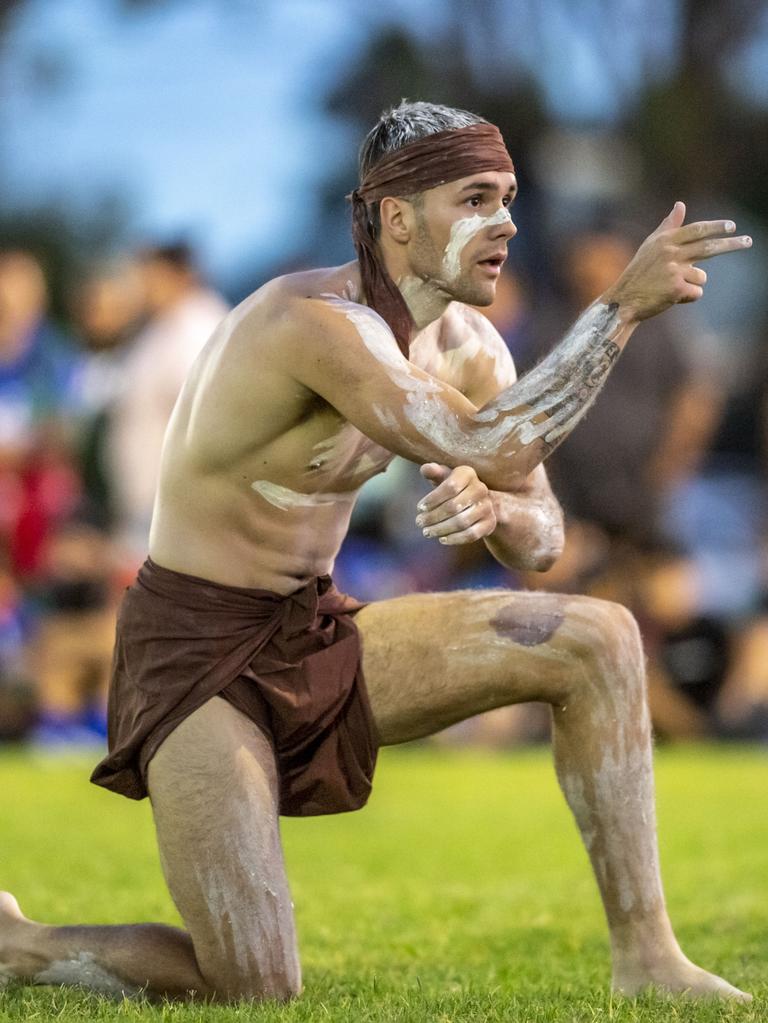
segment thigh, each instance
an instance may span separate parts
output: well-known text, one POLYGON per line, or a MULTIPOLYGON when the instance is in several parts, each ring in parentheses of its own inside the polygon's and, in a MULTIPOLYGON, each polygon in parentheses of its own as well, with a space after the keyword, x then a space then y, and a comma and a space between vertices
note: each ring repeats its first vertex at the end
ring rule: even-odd
POLYGON ((370 604, 355 616, 362 636, 364 675, 380 737, 385 745, 425 736, 466 718, 500 706, 527 701, 544 701, 555 704, 565 701, 581 663, 580 652, 592 642, 598 645, 603 609, 615 606, 595 599, 537 592, 498 590, 474 590, 432 594, 416 594, 370 604))
POLYGON ((279 835, 277 779, 271 743, 251 721, 222 698, 215 697, 180 724, 162 744, 149 765, 148 782, 164 874, 172 896, 191 936, 201 973, 217 993, 233 997, 286 997, 299 991, 300 978, 292 908, 279 835))

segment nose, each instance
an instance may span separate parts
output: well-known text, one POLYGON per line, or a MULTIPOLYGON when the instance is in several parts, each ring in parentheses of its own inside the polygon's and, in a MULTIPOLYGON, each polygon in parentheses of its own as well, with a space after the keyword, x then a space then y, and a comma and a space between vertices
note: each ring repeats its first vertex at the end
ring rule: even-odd
POLYGON ((502 238, 510 241, 517 234, 517 228, 511 217, 511 215, 507 209, 507 216, 501 220, 495 225, 496 229, 494 233, 494 237, 502 238))

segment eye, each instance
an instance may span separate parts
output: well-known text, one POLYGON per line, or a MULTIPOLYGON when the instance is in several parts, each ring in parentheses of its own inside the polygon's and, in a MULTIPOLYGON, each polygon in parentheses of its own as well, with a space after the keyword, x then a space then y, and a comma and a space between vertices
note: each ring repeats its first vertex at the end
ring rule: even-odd
POLYGON ((483 203, 483 196, 479 195, 474 195, 469 197, 467 201, 472 208, 479 208, 483 203))

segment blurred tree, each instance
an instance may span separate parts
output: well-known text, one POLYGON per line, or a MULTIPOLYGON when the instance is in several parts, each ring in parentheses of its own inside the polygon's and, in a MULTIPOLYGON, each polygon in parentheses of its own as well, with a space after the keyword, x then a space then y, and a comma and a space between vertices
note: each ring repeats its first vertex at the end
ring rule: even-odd
MULTIPOLYGON (((729 82, 729 70, 757 31, 766 31, 767 0, 736 0, 724 6, 720 0, 647 0, 599 0, 575 5, 569 0, 485 0, 470 18, 465 0, 445 0, 434 15, 438 25, 427 39, 394 20, 375 31, 364 51, 342 75, 326 99, 325 110, 347 122, 359 140, 383 110, 404 98, 427 99, 477 111, 500 126, 520 172, 521 197, 517 215, 536 216, 538 199, 534 183, 527 178, 531 145, 544 129, 568 119, 554 100, 583 89, 585 81, 608 97, 590 124, 621 133, 636 145, 644 166, 643 182, 649 194, 686 195, 693 199, 732 194, 759 216, 768 217, 768 178, 763 171, 768 157, 768 111, 748 105, 729 82)), ((323 189, 317 248, 323 259, 347 258, 352 255, 342 197, 358 181, 353 152, 323 189)), ((572 104, 571 127, 576 131, 587 126, 576 102, 572 104)), ((532 240, 520 237, 518 252, 532 240)))
MULTIPOLYGON (((96 261, 115 250, 121 239, 125 237, 129 220, 129 209, 126 200, 115 195, 103 194, 93 198, 87 210, 76 209, 63 197, 32 208, 21 207, 0 188, 0 247, 27 249, 39 258, 46 273, 51 296, 51 314, 60 322, 66 324, 70 317, 69 298, 73 284, 96 261)), ((66 54, 56 50, 55 45, 46 45, 45 50, 30 51, 26 75, 30 91, 43 100, 66 87, 72 69, 66 54)), ((17 20, 30 5, 30 0, 0 0, 0 50, 10 41, 17 20)), ((139 9, 171 2, 169 0, 118 0, 116 10, 127 14, 139 9)))
POLYGON ((764 220, 768 215, 768 181, 764 172, 768 159, 768 111, 748 106, 728 82, 728 64, 736 58, 766 15, 766 3, 749 0, 733 0, 727 6, 727 16, 720 0, 680 0, 681 29, 676 64, 670 77, 648 88, 624 120, 627 133, 635 139, 645 159, 648 180, 667 194, 701 196, 732 194, 764 220))

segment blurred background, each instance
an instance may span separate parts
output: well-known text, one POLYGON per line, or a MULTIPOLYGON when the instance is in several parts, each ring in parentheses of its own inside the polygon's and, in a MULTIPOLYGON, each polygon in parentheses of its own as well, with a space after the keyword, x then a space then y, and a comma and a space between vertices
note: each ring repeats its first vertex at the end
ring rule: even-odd
MULTIPOLYGON (((116 603, 144 556, 162 432, 187 369, 225 310, 276 274, 353 258, 345 194, 356 185, 356 147, 383 109, 407 97, 469 108, 501 126, 518 171, 517 236, 490 315, 523 373, 554 345, 577 314, 619 275, 637 245, 680 198, 687 201, 690 219, 733 218, 755 247, 712 263, 705 299, 645 324, 637 332, 593 412, 547 463, 569 525, 566 553, 550 573, 524 577, 495 565, 482 544, 452 549, 424 540, 414 524, 414 505, 426 488, 415 467, 401 461, 365 488, 334 575, 339 586, 369 600, 413 591, 496 585, 585 592, 622 601, 641 622, 649 658, 653 715, 659 737, 768 741, 768 561, 766 551, 768 268, 768 4, 759 0, 393 0, 381 6, 328 0, 0 0, 0 740, 55 748, 101 741, 116 603)), ((505 744, 546 739, 547 718, 536 705, 500 711, 451 730, 442 741, 505 744)))

